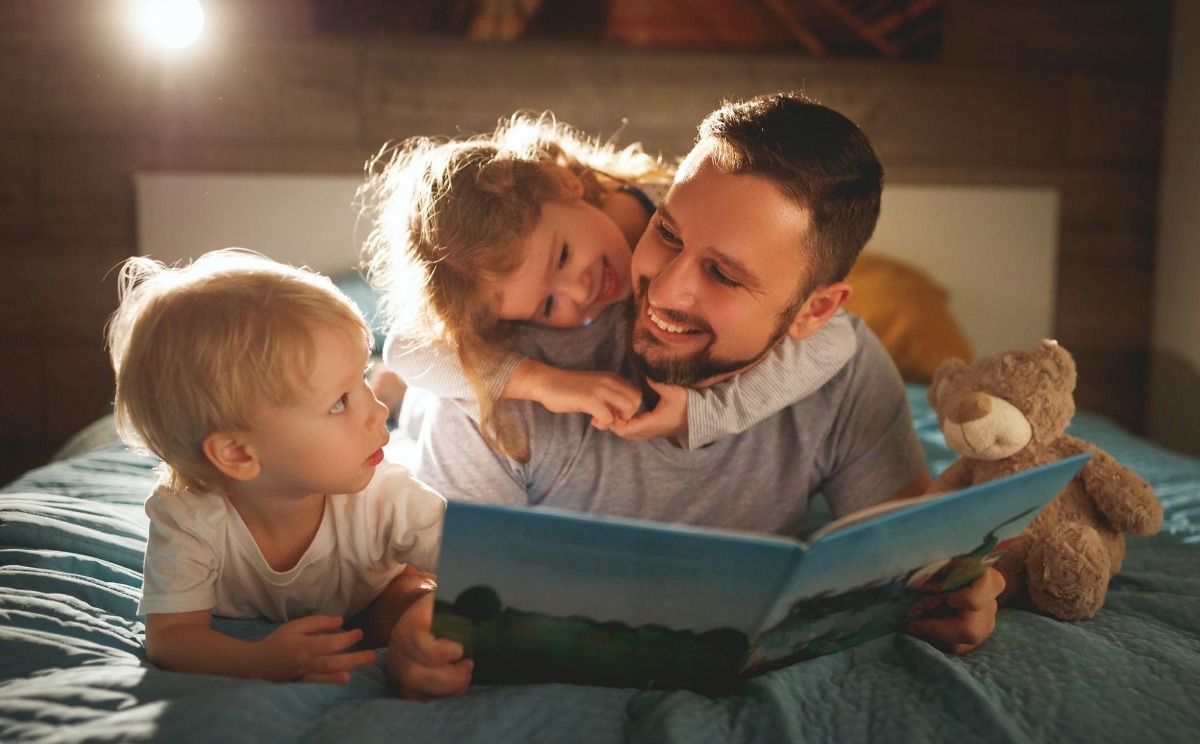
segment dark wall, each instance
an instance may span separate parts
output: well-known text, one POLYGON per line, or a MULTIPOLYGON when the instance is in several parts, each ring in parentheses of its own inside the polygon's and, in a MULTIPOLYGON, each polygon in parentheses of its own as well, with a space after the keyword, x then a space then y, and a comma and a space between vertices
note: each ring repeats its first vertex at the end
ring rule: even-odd
POLYGON ((132 173, 139 169, 360 173, 365 159, 389 138, 485 129, 516 108, 549 109, 579 127, 678 155, 689 147, 697 122, 722 99, 798 87, 851 116, 869 133, 893 182, 1046 185, 1062 189, 1056 337, 1076 355, 1080 370, 1079 403, 1141 432, 1145 416, 1159 154, 1169 8, 1166 2, 951 1, 946 8, 942 55, 933 63, 833 60, 786 53, 709 52, 542 41, 517 45, 484 45, 446 39, 320 37, 304 19, 280 20, 288 2, 247 2, 265 16, 229 29, 221 43, 171 56, 138 46, 110 15, 116 0, 8 0, 0 6, 0 291, 4 306, 0 321, 0 482, 46 459, 68 436, 107 411, 113 384, 102 341, 105 318, 115 307, 114 266, 136 250, 132 173))

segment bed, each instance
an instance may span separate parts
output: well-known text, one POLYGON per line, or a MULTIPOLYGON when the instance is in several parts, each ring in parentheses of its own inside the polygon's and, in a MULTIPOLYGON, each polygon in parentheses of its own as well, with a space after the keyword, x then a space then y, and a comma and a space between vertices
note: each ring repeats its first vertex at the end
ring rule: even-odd
MULTIPOLYGON (((1200 463, 1132 436, 1102 417, 1083 412, 1072 423, 1072 433, 1096 443, 1151 482, 1166 510, 1163 530, 1151 538, 1130 538, 1126 567, 1112 582, 1106 605, 1093 620, 1068 624, 1019 610, 1002 609, 994 636, 967 658, 950 657, 909 636, 889 636, 837 654, 808 661, 753 679, 740 694, 712 698, 685 691, 668 692, 562 685, 476 687, 459 699, 420 704, 395 698, 380 664, 357 671, 349 685, 276 684, 161 671, 144 663, 141 622, 135 613, 147 525, 141 505, 154 478, 154 463, 114 442, 105 421, 83 434, 65 458, 31 471, 0 490, 0 733, 2 741, 235 741, 577 742, 980 741, 1195 741, 1200 725, 1200 463)), ((951 461, 920 385, 909 385, 911 408, 933 470, 951 461)), ((222 629, 239 637, 260 637, 272 627, 262 622, 220 621, 222 629)))
MULTIPOLYGON (((738 694, 714 697, 693 693, 559 685, 477 687, 459 699, 420 704, 396 698, 381 663, 357 670, 348 686, 273 683, 164 672, 144 663, 142 621, 135 615, 147 526, 142 504, 154 479, 154 463, 115 442, 111 419, 101 419, 70 441, 56 460, 0 488, 0 741, 536 742, 1023 741, 1196 741, 1200 730, 1200 460, 1177 455, 1131 434, 1098 414, 1078 413, 1070 432, 1100 446, 1152 483, 1167 515, 1158 536, 1131 539, 1124 571, 1113 580, 1105 607, 1091 620, 1069 624, 1015 609, 1001 610, 995 635, 967 658, 950 657, 909 636, 892 636, 756 677, 738 694)), ((882 307, 857 307, 895 324, 877 329, 899 362, 902 348, 925 355, 968 345, 977 354, 1031 344, 1051 331, 1051 277, 1057 244, 1058 195, 1050 190, 914 187, 889 185, 871 254, 912 261, 935 292, 892 286, 894 272, 863 297, 888 300, 882 307), (955 336, 947 347, 930 347, 930 307, 895 302, 929 296, 955 336), (1022 296, 987 294, 1002 277, 1019 278, 1022 296), (963 256, 964 239, 977 247, 963 256)), ((137 177, 139 243, 145 253, 172 262, 221 245, 239 245, 331 273, 354 298, 370 302, 351 270, 358 248, 349 236, 363 236, 351 205, 357 179, 147 172, 137 177), (241 210, 239 204, 280 204, 280 209, 241 210), (277 225, 293 228, 281 240, 277 225)), ((909 384, 910 406, 933 473, 952 461, 918 378, 909 384)), ((217 620, 221 630, 242 638, 262 637, 272 628, 263 622, 217 620)))

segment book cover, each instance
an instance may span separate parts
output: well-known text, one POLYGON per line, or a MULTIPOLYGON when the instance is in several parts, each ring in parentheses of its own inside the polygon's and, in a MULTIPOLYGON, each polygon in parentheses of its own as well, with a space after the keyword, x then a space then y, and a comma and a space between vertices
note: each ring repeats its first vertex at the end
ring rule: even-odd
POLYGON ((937 603, 940 594, 966 585, 982 574, 1083 466, 1087 453, 956 492, 885 502, 832 523, 805 542, 788 538, 578 513, 541 507, 518 508, 451 502, 445 516, 434 624, 434 634, 460 641, 474 661, 476 684, 550 682, 692 689, 714 693, 736 689, 747 676, 846 648, 902 629, 912 614, 937 603))

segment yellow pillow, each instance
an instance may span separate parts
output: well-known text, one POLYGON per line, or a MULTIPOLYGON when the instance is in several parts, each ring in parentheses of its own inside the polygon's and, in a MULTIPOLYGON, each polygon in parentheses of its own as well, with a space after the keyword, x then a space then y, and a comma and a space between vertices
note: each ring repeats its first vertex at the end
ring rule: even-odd
POLYGON ((970 363, 972 355, 971 346, 947 307, 948 293, 922 271, 895 259, 863 252, 858 259, 846 280, 855 290, 845 307, 860 316, 881 340, 907 382, 929 383, 938 364, 949 358, 958 358, 970 363))

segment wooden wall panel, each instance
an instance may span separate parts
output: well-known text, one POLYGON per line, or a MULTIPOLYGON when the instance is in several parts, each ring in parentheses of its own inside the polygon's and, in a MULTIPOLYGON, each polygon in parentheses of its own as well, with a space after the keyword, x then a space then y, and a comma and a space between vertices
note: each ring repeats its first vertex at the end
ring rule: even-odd
POLYGON ((0 241, 32 237, 35 229, 37 201, 35 195, 35 174, 34 145, 27 139, 7 139, 0 135, 0 241))
POLYGON ((1134 72, 1162 77, 1166 68, 1165 44, 1170 14, 1170 0, 947 0, 941 58, 946 64, 1059 71, 1134 72))
POLYGON ((230 49, 188 66, 176 65, 162 70, 170 92, 163 96, 163 133, 172 137, 267 142, 303 142, 311 145, 358 142, 362 126, 358 90, 358 52, 351 44, 293 43, 230 49))
POLYGON ((1038 168, 1052 167, 1062 161, 1064 82, 1058 77, 1021 72, 973 71, 913 63, 837 66, 832 73, 810 79, 807 88, 814 96, 855 120, 870 137, 885 166, 913 162, 929 166, 952 165, 959 169, 997 165, 1038 168))
POLYGON ((34 103, 36 86, 34 76, 34 56, 31 44, 13 41, 0 36, 0 134, 29 132, 34 126, 34 103))
POLYGON ((47 396, 45 410, 47 440, 60 444, 87 425, 111 411, 110 405, 114 392, 114 380, 107 354, 101 341, 91 340, 85 343, 63 344, 49 349, 46 354, 45 381, 48 390, 71 389, 77 391, 79 400, 87 401, 86 405, 79 405, 77 401, 54 395, 47 396))
POLYGON ((108 271, 135 248, 132 176, 139 168, 360 174, 365 159, 391 138, 490 129, 498 118, 520 107, 551 110, 581 128, 677 155, 689 148, 699 120, 722 100, 783 89, 804 89, 857 120, 874 140, 892 182, 1050 185, 1063 193, 1056 333, 1080 363, 1079 403, 1140 431, 1144 422, 1161 115, 1169 3, 1114 0, 953 0, 946 5, 943 54, 935 63, 892 63, 821 59, 795 54, 722 53, 544 42, 507 46, 425 39, 321 39, 293 0, 213 2, 211 30, 228 34, 206 51, 168 62, 116 33, 110 11, 120 0, 10 0, 0 4, 0 245, 5 261, 0 276, 0 385, 27 393, 0 411, 0 480, 36 464, 75 429, 108 410, 112 386, 102 346, 103 323, 115 305, 115 279, 108 271))
POLYGON ((1153 165, 1160 158, 1165 86, 1161 81, 1138 78, 1089 76, 1078 75, 1071 78, 1066 146, 1066 155, 1070 162, 1096 164, 1153 165))

